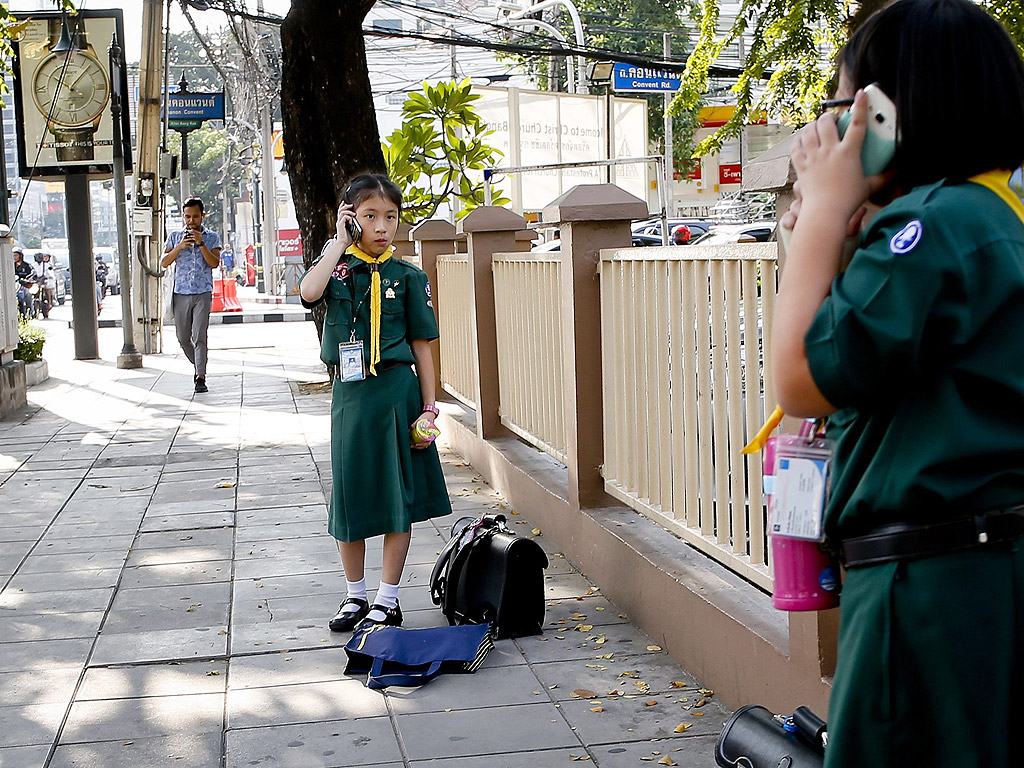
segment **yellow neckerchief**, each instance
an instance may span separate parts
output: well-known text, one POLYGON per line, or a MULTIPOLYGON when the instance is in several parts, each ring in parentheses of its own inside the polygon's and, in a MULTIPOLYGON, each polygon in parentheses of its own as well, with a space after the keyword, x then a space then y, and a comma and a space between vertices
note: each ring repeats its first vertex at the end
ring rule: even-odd
POLYGON ((979 174, 968 179, 968 181, 981 185, 991 190, 1002 199, 1024 224, 1024 174, 1023 170, 1019 168, 1013 171, 1001 170, 993 170, 979 174))
POLYGON ((369 264, 371 269, 370 310, 370 373, 377 376, 375 366, 380 360, 380 333, 382 300, 381 291, 381 279, 379 269, 380 265, 390 259, 394 250, 392 246, 379 257, 374 257, 364 252, 357 246, 353 244, 348 247, 346 254, 354 255, 360 260, 369 264))

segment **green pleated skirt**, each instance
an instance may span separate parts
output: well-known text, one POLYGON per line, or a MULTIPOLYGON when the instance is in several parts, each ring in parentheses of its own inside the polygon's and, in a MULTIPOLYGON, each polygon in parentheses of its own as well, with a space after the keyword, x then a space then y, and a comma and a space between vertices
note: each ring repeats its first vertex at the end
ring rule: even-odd
POLYGON ((332 407, 332 489, 329 513, 329 533, 340 541, 351 542, 382 534, 409 531, 412 523, 450 514, 451 508, 436 446, 414 451, 410 446, 409 427, 422 412, 422 401, 417 376, 409 365, 398 365, 358 382, 334 381, 332 407))

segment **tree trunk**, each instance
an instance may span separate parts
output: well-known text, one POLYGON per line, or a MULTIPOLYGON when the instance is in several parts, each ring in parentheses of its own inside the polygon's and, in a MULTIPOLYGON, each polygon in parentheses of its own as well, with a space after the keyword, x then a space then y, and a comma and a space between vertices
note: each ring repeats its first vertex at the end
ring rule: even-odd
POLYGON ((347 179, 358 172, 386 173, 373 103, 361 23, 375 0, 294 0, 281 28, 282 57, 282 113, 285 157, 298 221, 303 241, 303 262, 307 268, 319 254, 325 241, 334 234, 337 207, 347 179))

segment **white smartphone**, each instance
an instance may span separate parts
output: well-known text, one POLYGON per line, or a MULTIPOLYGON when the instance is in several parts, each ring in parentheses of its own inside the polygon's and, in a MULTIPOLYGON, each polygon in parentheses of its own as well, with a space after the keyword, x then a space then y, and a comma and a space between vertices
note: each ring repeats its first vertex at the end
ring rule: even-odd
MULTIPOLYGON (((898 135, 895 105, 877 84, 870 84, 864 90, 868 103, 868 116, 867 129, 861 155, 863 169, 866 177, 884 172, 892 160, 898 143, 898 135)), ((840 137, 844 136, 852 118, 852 109, 846 112, 839 118, 837 125, 840 137)))

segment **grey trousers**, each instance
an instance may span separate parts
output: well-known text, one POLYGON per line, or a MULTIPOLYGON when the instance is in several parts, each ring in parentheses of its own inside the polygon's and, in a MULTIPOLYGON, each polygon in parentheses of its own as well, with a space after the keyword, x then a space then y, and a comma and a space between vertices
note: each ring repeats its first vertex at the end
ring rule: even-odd
POLYGON ((205 377, 208 351, 207 337, 212 301, 212 292, 197 294, 184 294, 174 293, 172 301, 175 327, 177 339, 187 358, 194 364, 196 375, 205 377))

